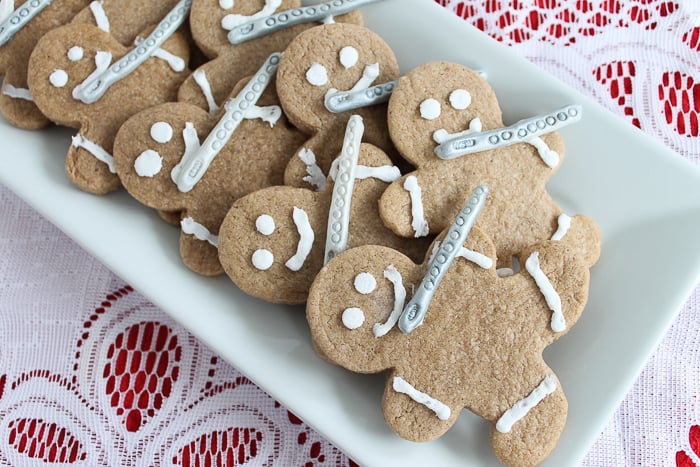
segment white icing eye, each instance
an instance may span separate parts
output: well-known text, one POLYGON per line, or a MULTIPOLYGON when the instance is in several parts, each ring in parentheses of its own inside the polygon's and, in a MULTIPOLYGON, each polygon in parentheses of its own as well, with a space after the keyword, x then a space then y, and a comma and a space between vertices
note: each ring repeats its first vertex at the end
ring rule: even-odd
POLYGON ((420 103, 420 113, 421 117, 427 120, 435 120, 440 116, 441 112, 441 107, 439 102, 433 98, 429 98, 420 103))
POLYGON ((320 87, 326 85, 328 82, 328 76, 326 68, 322 65, 316 62, 315 61, 307 71, 306 76, 307 81, 314 86, 320 87))
POLYGON ((352 67, 357 64, 359 57, 359 53, 354 47, 350 46, 346 46, 341 49, 339 54, 339 58, 342 65, 347 69, 352 67))
POLYGON ((234 0, 219 0, 219 4, 221 8, 225 10, 233 8, 234 4, 234 0))
POLYGON ((50 83, 55 87, 59 88, 63 87, 67 84, 68 80, 68 74, 63 70, 59 69, 53 71, 49 77, 50 83))
POLYGON ((452 92, 449 97, 449 100, 452 107, 457 110, 464 110, 470 105, 471 101, 471 96, 469 92, 463 89, 457 89, 452 92))
POLYGON ((372 274, 367 272, 363 272, 356 275, 354 281, 354 286, 357 292, 365 295, 369 294, 375 290, 377 284, 376 280, 372 274))
POLYGON ((150 130, 150 134, 153 140, 159 143, 167 143, 172 139, 173 135, 173 128, 168 123, 164 122, 157 122, 152 125, 150 130))
POLYGON ((82 59, 84 55, 84 51, 82 47, 76 46, 74 46, 68 50, 67 56, 70 61, 78 61, 82 59))
POLYGON ((134 167, 137 174, 142 177, 152 177, 160 172, 162 168, 162 156, 155 151, 149 149, 140 154, 134 162, 134 167))
POLYGON ((269 215, 264 214, 259 216, 256 220, 256 228, 258 232, 264 235, 271 235, 274 231, 276 226, 273 218, 269 215))
POLYGON ((262 271, 268 270, 272 265, 274 260, 274 256, 269 250, 263 249, 259 249, 254 252, 252 256, 252 262, 255 268, 262 271))
POLYGON ((343 325, 347 328, 351 330, 355 330, 362 326, 365 320, 364 312, 359 308, 355 307, 351 307, 344 310, 342 314, 342 319, 343 325))

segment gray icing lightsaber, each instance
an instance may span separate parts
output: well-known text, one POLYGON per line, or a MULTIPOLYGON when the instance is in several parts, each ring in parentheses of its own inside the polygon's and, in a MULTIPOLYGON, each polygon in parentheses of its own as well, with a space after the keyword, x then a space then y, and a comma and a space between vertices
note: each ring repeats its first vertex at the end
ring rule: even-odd
POLYGON ((383 0, 333 0, 325 3, 288 10, 269 16, 250 21, 237 26, 229 32, 228 39, 231 44, 238 44, 253 39, 302 23, 322 21, 328 17, 342 15, 362 6, 378 2, 383 0))
POLYGON ((355 173, 358 161, 360 146, 364 130, 363 119, 357 115, 352 115, 348 121, 341 154, 338 160, 338 172, 335 178, 332 201, 329 213, 324 260, 324 265, 346 249, 348 238, 348 231, 351 202, 354 187, 355 173))
POLYGON ((406 304, 398 322, 399 329, 405 333, 409 333, 422 324, 435 291, 466 240, 474 224, 477 217, 484 205, 488 191, 487 186, 481 185, 475 189, 449 229, 443 239, 438 250, 428 265, 426 274, 410 301, 406 304))
POLYGON ((567 126, 580 120, 583 108, 579 105, 568 105, 547 114, 524 119, 508 127, 470 134, 470 135, 453 138, 437 146, 434 151, 439 158, 447 160, 470 154, 520 143, 567 126))
POLYGON ((149 35, 128 53, 101 73, 97 73, 91 76, 73 90, 73 97, 87 104, 93 103, 100 99, 112 85, 122 79, 153 55, 156 50, 184 23, 188 16, 192 2, 192 0, 181 0, 166 16, 149 35))
POLYGON ((0 23, 0 45, 4 45, 20 30, 32 19, 51 3, 51 0, 28 0, 19 7, 0 23))

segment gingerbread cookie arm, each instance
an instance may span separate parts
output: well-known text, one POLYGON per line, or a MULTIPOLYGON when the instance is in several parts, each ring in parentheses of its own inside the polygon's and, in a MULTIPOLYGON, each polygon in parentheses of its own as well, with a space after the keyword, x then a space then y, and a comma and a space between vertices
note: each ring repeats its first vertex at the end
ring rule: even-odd
POLYGON ((216 276, 224 272, 218 257, 218 246, 219 242, 218 229, 219 221, 208 219, 207 212, 201 212, 197 209, 190 209, 181 215, 180 226, 181 231, 180 240, 180 255, 187 267, 196 273, 207 276, 216 276))

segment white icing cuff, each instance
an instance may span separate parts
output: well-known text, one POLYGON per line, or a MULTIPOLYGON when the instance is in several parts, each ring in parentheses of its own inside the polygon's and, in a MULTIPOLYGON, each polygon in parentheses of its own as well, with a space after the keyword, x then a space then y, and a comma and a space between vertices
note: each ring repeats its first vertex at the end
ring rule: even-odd
POLYGON ((10 84, 6 84, 3 90, 3 94, 11 98, 16 99, 21 99, 33 102, 33 97, 28 89, 24 88, 18 88, 10 84))
POLYGON ((215 115, 220 109, 214 98, 210 83, 207 78, 206 74, 204 70, 199 69, 192 73, 193 78, 200 88, 207 102, 208 107, 210 115, 215 115))
POLYGON ((571 224, 571 217, 564 213, 562 213, 558 218, 558 227, 556 231, 552 236, 551 239, 555 241, 561 241, 570 228, 571 224))
POLYGON ((217 235, 213 235, 205 226, 197 222, 191 217, 186 217, 180 221, 182 231, 186 234, 193 235, 199 240, 207 242, 216 248, 218 248, 218 241, 219 237, 217 235))
POLYGON ((505 412, 497 421, 496 428, 500 433, 508 433, 516 422, 523 418, 529 411, 543 400, 547 396, 553 393, 557 387, 557 382, 553 375, 549 375, 527 397, 515 403, 513 407, 505 412))
MULTIPOLYGON (((228 31, 233 29, 241 24, 271 15, 281 6, 283 0, 265 0, 265 4, 262 9, 252 15, 229 14, 224 17, 221 22, 222 28, 228 31)), ((224 9, 224 5, 228 6, 229 4, 233 7, 233 1, 219 5, 224 9)))
POLYGON ((304 181, 315 187, 316 191, 321 191, 325 188, 326 182, 326 177, 321 169, 317 164, 315 155, 312 150, 305 148, 298 152, 298 156, 306 166, 307 176, 303 177, 303 181, 304 181))
POLYGON ((89 6, 90 9, 94 17, 96 23, 99 28, 106 32, 110 33, 110 25, 109 20, 103 7, 103 1, 101 0, 99 1, 92 1, 89 6))
POLYGON ((539 155, 542 160, 547 166, 551 168, 555 168, 559 163, 560 158, 557 152, 550 149, 546 143, 539 137, 535 137, 527 141, 527 143, 533 146, 537 149, 539 155))
POLYGON ((116 174, 116 170, 114 163, 113 156, 97 144, 87 139, 80 134, 78 134, 72 137, 72 146, 84 149, 96 158, 107 165, 111 173, 116 174))
POLYGON ((539 257, 539 252, 533 252, 528 258, 525 263, 526 270, 530 273, 543 296, 548 306, 552 312, 551 327, 554 332, 563 332, 566 328, 566 322, 562 310, 561 298, 551 283, 549 279, 540 268, 539 257))
POLYGON ((414 230, 416 239, 417 238, 429 235, 429 229, 428 224, 424 217, 424 210, 422 200, 422 192, 416 177, 411 175, 406 178, 403 186, 409 193, 411 201, 412 221, 412 227, 414 230))
POLYGON ((439 419, 444 421, 449 419, 451 415, 451 410, 447 405, 423 392, 418 390, 402 378, 398 376, 393 378, 392 387, 396 392, 408 395, 413 400, 418 403, 423 405, 434 412, 439 419))

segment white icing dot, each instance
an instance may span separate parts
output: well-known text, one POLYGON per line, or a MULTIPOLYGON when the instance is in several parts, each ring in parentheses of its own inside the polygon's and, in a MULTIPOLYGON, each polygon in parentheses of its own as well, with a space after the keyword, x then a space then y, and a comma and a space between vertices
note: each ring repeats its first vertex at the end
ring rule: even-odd
POLYGON ((150 130, 150 134, 153 140, 159 143, 167 143, 172 139, 173 135, 173 128, 168 123, 160 121, 162 122, 157 122, 152 125, 150 130))
POLYGON ((67 56, 69 60, 74 61, 78 61, 82 59, 84 55, 84 51, 83 48, 78 46, 74 46, 68 50, 67 56))
POLYGON ((254 252, 252 256, 252 262, 255 268, 262 271, 268 270, 272 265, 274 260, 274 256, 269 250, 263 249, 259 249, 254 252))
POLYGON ((463 89, 457 89, 452 92, 449 97, 450 103, 454 109, 460 110, 464 110, 470 105, 471 101, 471 96, 469 92, 463 89))
POLYGON ((152 177, 160 172, 162 168, 162 156, 155 151, 149 149, 141 153, 134 162, 134 167, 137 174, 142 177, 152 177))
POLYGON ((441 114, 441 110, 440 103, 436 100, 432 98, 429 98, 420 103, 420 113, 421 117, 427 120, 434 120, 438 118, 441 114))
POLYGON ((359 308, 355 307, 351 307, 344 310, 342 314, 342 319, 343 325, 347 328, 351 330, 355 330, 362 326, 365 320, 364 312, 359 308))
POLYGON ((259 216, 256 220, 256 228, 258 232, 264 235, 270 235, 274 232, 275 228, 275 223, 273 218, 269 215, 264 214, 259 216))
POLYGON ((307 81, 314 86, 318 86, 318 87, 326 85, 328 82, 328 77, 326 68, 322 65, 316 62, 315 61, 307 71, 306 76, 307 81))
POLYGON ((377 284, 376 280, 372 274, 367 272, 363 272, 356 275, 354 281, 354 286, 357 292, 366 295, 374 291, 377 284))
POLYGON ((59 88, 63 87, 67 84, 68 80, 68 74, 63 70, 59 69, 53 71, 49 77, 49 80, 52 85, 59 88))
POLYGON ((229 9, 233 8, 234 4, 234 0, 219 0, 219 4, 221 8, 226 10, 229 9))
POLYGON ((339 58, 342 65, 347 69, 351 68, 358 62, 359 56, 358 50, 351 46, 346 46, 341 49, 339 54, 339 58))

